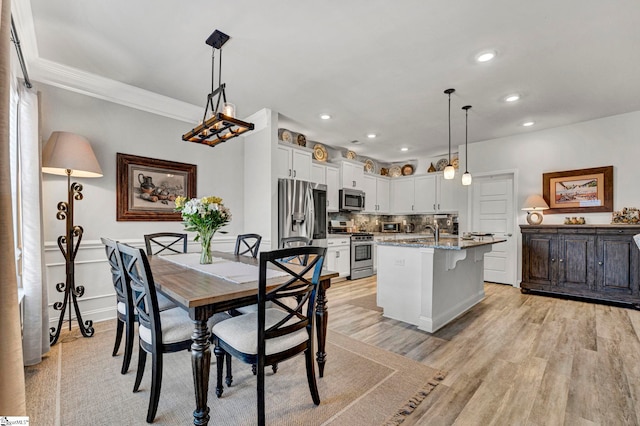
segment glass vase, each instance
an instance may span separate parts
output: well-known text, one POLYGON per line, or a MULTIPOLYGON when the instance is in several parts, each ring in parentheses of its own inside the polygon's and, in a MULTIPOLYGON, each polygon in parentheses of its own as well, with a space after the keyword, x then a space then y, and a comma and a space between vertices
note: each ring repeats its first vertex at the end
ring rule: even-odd
POLYGON ((200 264, 212 264, 211 241, 215 232, 213 231, 205 231, 199 233, 199 239, 201 246, 200 264))

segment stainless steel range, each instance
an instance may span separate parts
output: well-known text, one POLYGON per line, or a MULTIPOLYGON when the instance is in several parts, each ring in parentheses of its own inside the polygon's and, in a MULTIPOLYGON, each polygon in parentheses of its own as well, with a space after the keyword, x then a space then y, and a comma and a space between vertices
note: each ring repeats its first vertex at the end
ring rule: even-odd
POLYGON ((351 236, 351 269, 349 279, 353 280, 367 277, 373 275, 373 234, 367 233, 353 233, 351 236))

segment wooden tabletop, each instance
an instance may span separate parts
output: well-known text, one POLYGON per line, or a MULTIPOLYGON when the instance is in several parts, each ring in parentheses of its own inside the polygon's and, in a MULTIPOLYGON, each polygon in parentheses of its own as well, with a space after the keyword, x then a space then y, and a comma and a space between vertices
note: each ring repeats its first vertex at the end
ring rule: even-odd
MULTIPOLYGON (((254 282, 236 283, 166 260, 161 256, 148 256, 157 290, 164 294, 180 305, 188 309, 227 302, 245 297, 256 297, 258 290, 258 276, 254 282)), ((222 258, 232 261, 259 266, 259 260, 246 256, 237 256, 230 253, 214 251, 212 253, 214 257, 222 258)), ((290 277, 276 277, 269 279, 267 289, 273 288, 277 285, 287 281, 290 277)), ((339 276, 337 272, 329 271, 323 268, 320 280, 325 280, 339 276)), ((288 265, 293 271, 302 269, 296 265, 288 265)))

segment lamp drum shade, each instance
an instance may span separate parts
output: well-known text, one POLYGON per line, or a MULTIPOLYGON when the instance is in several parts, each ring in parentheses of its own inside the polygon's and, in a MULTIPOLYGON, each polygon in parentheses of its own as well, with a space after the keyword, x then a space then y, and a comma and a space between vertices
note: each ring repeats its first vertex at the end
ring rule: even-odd
POLYGON ((522 210, 527 211, 545 210, 550 208, 541 195, 535 194, 529 196, 526 200, 522 209, 522 210))
POLYGON ((546 203, 542 196, 537 194, 531 195, 526 199, 524 206, 521 210, 527 211, 527 222, 531 225, 538 225, 542 223, 543 216, 542 211, 549 208, 548 204, 546 203))
POLYGON ((42 171, 45 173, 67 176, 67 170, 70 170, 70 176, 93 178, 102 177, 103 173, 88 140, 82 136, 70 132, 54 131, 51 135, 44 147, 42 155, 42 171))

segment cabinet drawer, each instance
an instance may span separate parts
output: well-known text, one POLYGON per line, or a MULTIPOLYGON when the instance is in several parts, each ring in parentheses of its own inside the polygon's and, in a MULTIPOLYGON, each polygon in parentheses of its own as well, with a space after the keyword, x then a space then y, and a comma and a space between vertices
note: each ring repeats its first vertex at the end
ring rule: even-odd
POLYGON ((630 228, 598 228, 595 232, 599 235, 621 235, 632 236, 640 233, 640 227, 635 227, 630 228))
POLYGON ((327 241, 327 246, 332 247, 348 245, 350 244, 350 238, 329 238, 327 241))

